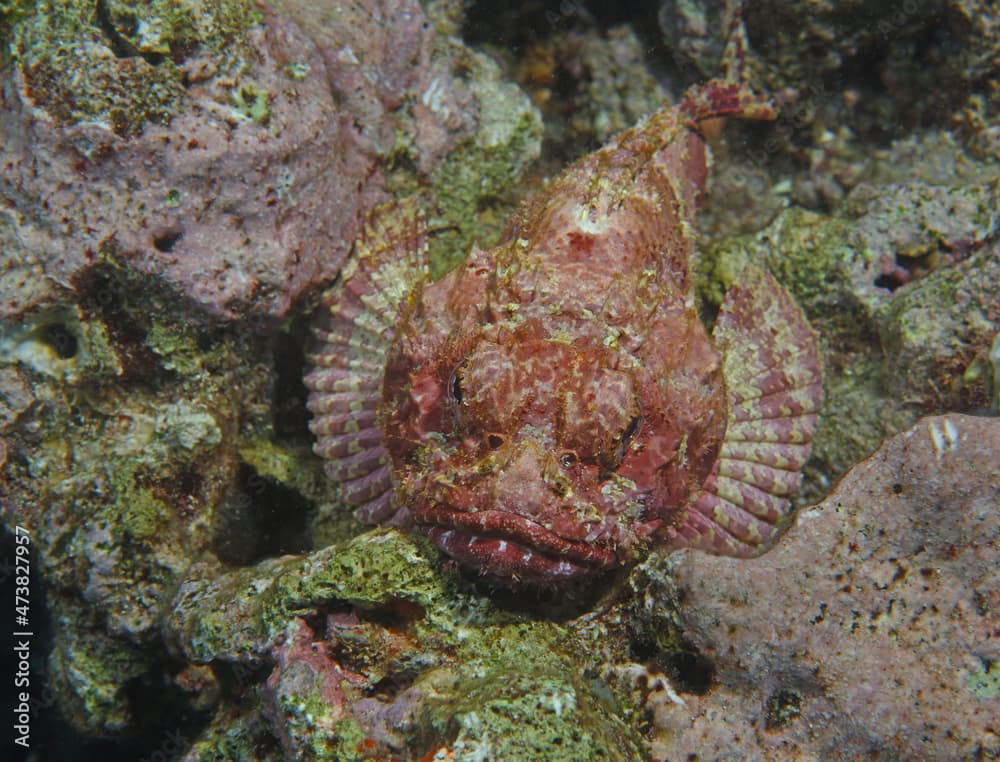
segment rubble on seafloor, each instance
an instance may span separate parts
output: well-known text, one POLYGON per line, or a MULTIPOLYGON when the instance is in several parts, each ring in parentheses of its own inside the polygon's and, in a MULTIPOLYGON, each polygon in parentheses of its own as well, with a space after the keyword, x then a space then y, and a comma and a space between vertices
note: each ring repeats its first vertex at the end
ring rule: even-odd
POLYGON ((997 756, 998 482, 1000 363, 998 177, 995 13, 979 0, 747 3, 750 69, 783 110, 776 124, 731 127, 717 143, 697 281, 707 320, 741 262, 761 263, 795 294, 823 341, 827 402, 797 522, 772 552, 748 562, 688 552, 656 558, 578 602, 544 591, 511 597, 464 578, 425 543, 393 530, 361 532, 324 482, 306 433, 300 354, 311 294, 339 272, 366 209, 388 198, 417 192, 428 201, 438 274, 497 236, 515 203, 548 174, 714 69, 724 36, 721 1, 652 2, 630 12, 574 0, 513 9, 484 2, 371 0, 355 3, 220 3, 0 3, 0 508, 4 524, 30 526, 48 624, 38 655, 45 705, 34 717, 42 754, 86 759, 119 754, 204 759, 456 759, 893 758, 976 759, 997 756))

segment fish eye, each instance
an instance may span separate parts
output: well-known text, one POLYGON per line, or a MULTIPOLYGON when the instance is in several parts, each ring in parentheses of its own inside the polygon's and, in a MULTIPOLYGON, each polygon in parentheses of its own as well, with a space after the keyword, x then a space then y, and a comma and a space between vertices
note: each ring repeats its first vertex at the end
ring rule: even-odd
POLYGON ((572 451, 566 451, 560 455, 559 461, 561 466, 568 469, 574 466, 578 460, 577 454, 572 451))
POLYGON ((503 436, 495 433, 489 433, 486 438, 487 445, 492 450, 499 449, 503 445, 505 440, 503 436))
POLYGON ((460 372, 463 366, 459 366, 452 372, 449 385, 450 391, 452 396, 456 402, 461 403, 463 399, 463 397, 460 372))
POLYGON ((613 454, 609 453, 608 461, 605 465, 610 468, 617 468, 627 453, 628 447, 630 442, 638 430, 640 422, 639 416, 633 416, 626 427, 619 436, 615 437, 613 450, 613 454))
POLYGON ((620 437, 620 447, 625 448, 638 430, 639 422, 639 417, 634 415, 620 437))

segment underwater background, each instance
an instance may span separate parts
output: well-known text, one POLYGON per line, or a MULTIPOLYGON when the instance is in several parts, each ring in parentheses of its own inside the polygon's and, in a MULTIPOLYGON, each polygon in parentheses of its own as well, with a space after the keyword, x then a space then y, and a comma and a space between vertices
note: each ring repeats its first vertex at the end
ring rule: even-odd
POLYGON ((495 3, 481 0, 229 1, 0 0, 0 484, 2 623, 5 760, 360 760, 995 759, 1000 757, 1000 12, 990 0, 745 0, 662 0, 495 3), (456 564, 420 535, 358 523, 312 448, 306 387, 308 326, 325 290, 356 254, 370 212, 407 198, 425 210, 432 278, 456 268, 473 247, 494 247, 521 201, 544 190, 563 168, 722 71, 723 52, 737 27, 747 35, 742 77, 778 109, 775 121, 731 122, 707 135, 712 157, 692 268, 698 312, 708 326, 746 265, 764 269, 793 296, 819 337, 825 398, 792 525, 771 551, 747 560, 688 550, 657 552, 589 587, 498 588, 456 564))

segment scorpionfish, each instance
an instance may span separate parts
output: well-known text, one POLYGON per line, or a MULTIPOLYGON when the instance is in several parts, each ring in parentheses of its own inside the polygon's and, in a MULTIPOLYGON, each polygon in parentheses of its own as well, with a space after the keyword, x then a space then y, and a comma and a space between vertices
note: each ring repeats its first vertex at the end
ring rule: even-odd
POLYGON ((774 118, 770 107, 741 84, 715 80, 689 91, 677 106, 663 108, 572 165, 519 208, 495 249, 472 251, 463 265, 435 283, 428 276, 426 224, 416 204, 397 203, 374 213, 339 281, 326 293, 314 322, 306 379, 316 452, 362 522, 399 525, 429 537, 445 554, 502 586, 543 585, 586 579, 634 563, 654 548, 692 547, 743 558, 763 552, 791 519, 790 496, 798 489, 821 402, 821 371, 816 336, 788 293, 767 272, 748 266, 725 295, 710 338, 697 315, 691 274, 695 215, 706 182, 710 157, 703 132, 719 117, 774 118))

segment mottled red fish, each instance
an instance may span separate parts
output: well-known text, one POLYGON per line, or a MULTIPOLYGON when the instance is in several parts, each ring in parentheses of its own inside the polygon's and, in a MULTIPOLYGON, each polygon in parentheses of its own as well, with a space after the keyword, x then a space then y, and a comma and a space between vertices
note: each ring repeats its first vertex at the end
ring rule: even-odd
POLYGON ((317 318, 307 377, 315 450, 363 522, 398 524, 424 534, 458 562, 505 584, 546 583, 592 576, 640 559, 653 547, 695 547, 722 554, 747 557, 764 551, 786 522, 817 421, 822 386, 816 339, 799 308, 769 274, 749 267, 725 297, 710 340, 697 315, 690 272, 696 210, 706 181, 707 159, 701 125, 723 116, 767 118, 771 110, 740 85, 714 81, 690 92, 677 107, 663 109, 573 165, 519 210, 497 248, 472 251, 465 264, 435 284, 428 281, 424 224, 412 205, 390 206, 374 216, 352 262, 328 293, 317 318))

